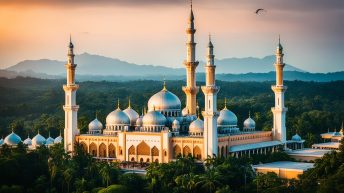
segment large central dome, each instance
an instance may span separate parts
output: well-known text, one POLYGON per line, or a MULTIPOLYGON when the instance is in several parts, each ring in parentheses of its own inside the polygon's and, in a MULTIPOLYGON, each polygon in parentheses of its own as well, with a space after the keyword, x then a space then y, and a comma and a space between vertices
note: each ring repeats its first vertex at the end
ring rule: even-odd
POLYGON ((155 94, 149 99, 148 103, 148 107, 149 111, 155 111, 153 110, 162 111, 180 111, 181 107, 181 103, 178 97, 174 94, 166 89, 165 85, 164 88, 159 92, 155 94))

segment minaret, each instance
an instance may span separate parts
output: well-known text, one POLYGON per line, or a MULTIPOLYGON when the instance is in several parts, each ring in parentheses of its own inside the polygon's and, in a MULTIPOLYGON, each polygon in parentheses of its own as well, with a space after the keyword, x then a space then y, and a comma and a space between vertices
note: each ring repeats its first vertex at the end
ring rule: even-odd
POLYGON ((284 94, 287 89, 287 87, 283 85, 283 69, 285 65, 283 62, 283 48, 280 42, 280 37, 278 46, 276 50, 276 63, 274 64, 276 72, 276 85, 271 86, 275 94, 275 105, 276 106, 271 109, 273 114, 273 136, 274 140, 278 140, 282 142, 282 143, 286 143, 286 115, 287 109, 284 105, 284 94))
POLYGON ((197 67, 199 62, 195 60, 195 50, 196 44, 194 41, 194 35, 196 31, 194 27, 194 17, 192 7, 192 0, 191 3, 191 10, 188 22, 188 28, 186 29, 187 37, 187 44, 186 42, 187 50, 187 57, 185 61, 184 60, 184 64, 186 68, 186 76, 187 74, 186 86, 183 87, 183 91, 185 92, 186 96, 186 107, 191 115, 195 115, 196 113, 196 94, 198 93, 199 89, 200 88, 196 86, 195 74, 196 68, 197 67))
POLYGON ((206 85, 202 86, 202 90, 205 96, 205 110, 202 114, 204 118, 204 131, 203 135, 204 139, 204 158, 208 158, 206 157, 209 156, 217 155, 218 151, 218 146, 217 123, 217 119, 218 115, 217 108, 217 94, 220 88, 216 86, 215 81, 215 70, 216 66, 214 64, 213 44, 212 43, 209 34, 209 42, 207 50, 207 62, 205 66, 206 80, 206 85))
POLYGON ((73 152, 74 150, 75 136, 79 134, 79 132, 77 124, 77 112, 79 107, 76 103, 76 92, 79 87, 79 85, 75 84, 75 69, 77 65, 74 62, 74 56, 73 49, 74 47, 70 37, 70 42, 68 47, 67 64, 65 64, 65 65, 67 72, 67 81, 65 85, 63 85, 63 88, 65 92, 65 104, 63 108, 65 112, 65 118, 64 141, 64 147, 66 152, 74 153, 73 152))

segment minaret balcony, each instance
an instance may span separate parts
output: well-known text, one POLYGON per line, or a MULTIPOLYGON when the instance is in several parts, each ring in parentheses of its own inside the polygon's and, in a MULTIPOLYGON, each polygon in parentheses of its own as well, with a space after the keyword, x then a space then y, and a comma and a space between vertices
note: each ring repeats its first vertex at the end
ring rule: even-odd
POLYGON ((204 94, 217 94, 219 92, 220 88, 220 87, 213 85, 209 86, 202 86, 201 88, 204 94))
POLYGON ((199 62, 197 61, 193 62, 189 62, 185 60, 183 63, 184 63, 184 64, 187 68, 191 68, 192 69, 193 67, 193 70, 198 66, 199 62))
POLYGON ((183 86, 182 89, 186 94, 189 94, 194 95, 198 93, 199 89, 199 87, 197 86, 193 87, 183 86))
POLYGON ((285 92, 287 90, 287 86, 281 85, 272 85, 271 88, 273 91, 278 93, 281 92, 285 92))
POLYGON ((79 85, 77 84, 68 84, 66 85, 67 84, 63 85, 64 92, 65 91, 74 91, 78 89, 79 87, 79 85))
POLYGON ((219 116, 219 112, 215 111, 210 112, 212 111, 202 111, 202 116, 205 117, 215 117, 215 118, 219 116))

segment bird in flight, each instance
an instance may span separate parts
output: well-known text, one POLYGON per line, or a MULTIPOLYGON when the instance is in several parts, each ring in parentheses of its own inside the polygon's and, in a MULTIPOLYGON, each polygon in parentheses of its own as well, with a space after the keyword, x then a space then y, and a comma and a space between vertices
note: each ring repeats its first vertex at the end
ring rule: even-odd
POLYGON ((255 14, 259 15, 261 11, 262 12, 267 11, 265 9, 261 8, 260 8, 256 10, 255 13, 255 14))

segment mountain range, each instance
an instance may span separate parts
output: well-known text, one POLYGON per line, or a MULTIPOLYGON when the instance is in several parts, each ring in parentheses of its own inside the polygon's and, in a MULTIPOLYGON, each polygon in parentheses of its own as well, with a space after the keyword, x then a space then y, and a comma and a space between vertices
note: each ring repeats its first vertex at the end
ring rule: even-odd
MULTIPOLYGON (((181 68, 171 68, 162 66, 144 65, 140 65, 112 58, 84 53, 75 57, 76 62, 78 65, 77 72, 79 75, 112 76, 150 76, 158 74, 162 76, 179 75, 185 74, 185 69, 181 63, 181 68)), ((217 74, 225 74, 230 73, 235 74, 252 72, 253 73, 260 73, 269 72, 274 70, 273 64, 276 56, 267 56, 263 58, 246 57, 248 58, 227 58, 219 60, 215 60, 217 67, 217 74)), ((22 72, 32 71, 36 73, 41 73, 51 75, 61 75, 65 74, 65 69, 64 64, 67 62, 63 61, 44 59, 39 60, 26 60, 6 69, 7 71, 22 72)), ((286 71, 298 71, 302 72, 303 70, 287 64, 285 68, 286 71)), ((205 62, 201 61, 197 70, 197 72, 204 72, 204 68, 202 68, 205 62)))
MULTIPOLYGON (((181 63, 181 68, 173 68, 161 66, 147 65, 142 65, 131 63, 117 59, 85 53, 76 56, 77 70, 77 81, 121 81, 147 79, 154 80, 162 80, 164 76, 167 80, 185 80, 185 71, 181 63)), ((244 58, 228 58, 215 60, 217 75, 217 80, 230 81, 271 81, 275 80, 274 66, 275 56, 267 56, 263 58, 248 57, 244 58)), ((0 77, 13 78, 18 76, 39 78, 48 79, 61 79, 65 78, 65 61, 52 60, 48 59, 42 59, 40 60, 26 60, 19 63, 4 70, 0 70, 0 77)), ((324 73, 311 73, 307 72, 286 63, 285 72, 285 80, 317 81, 322 82, 340 80, 344 80, 344 72, 324 73)), ((197 69, 197 80, 204 81, 204 62, 200 61, 199 67, 197 69)))

